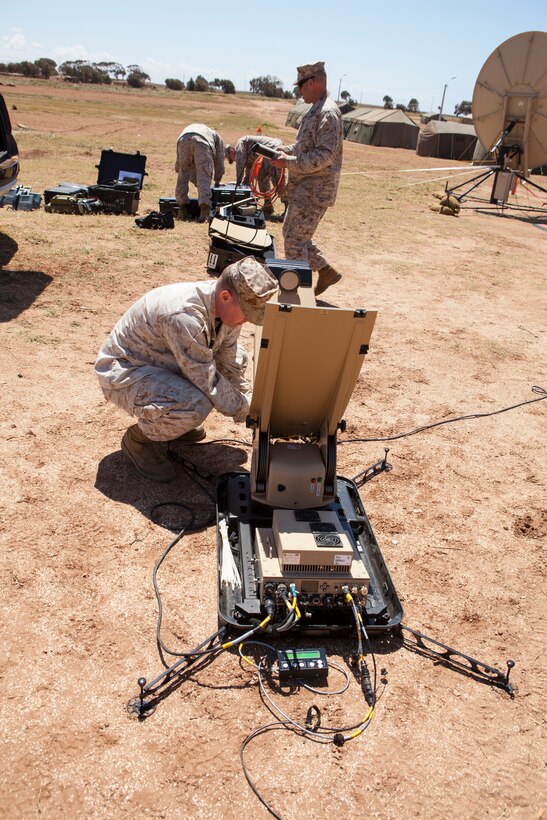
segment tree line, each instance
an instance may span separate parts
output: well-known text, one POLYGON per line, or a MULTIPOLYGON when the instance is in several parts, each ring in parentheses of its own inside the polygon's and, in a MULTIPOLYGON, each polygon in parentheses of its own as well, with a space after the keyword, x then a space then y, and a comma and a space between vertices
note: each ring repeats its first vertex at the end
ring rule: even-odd
POLYGON ((42 57, 32 62, 27 60, 19 62, 0 63, 0 73, 13 74, 42 79, 48 79, 53 76, 63 75, 66 81, 96 84, 110 84, 114 80, 124 80, 129 85, 135 87, 142 87, 151 78, 136 63, 125 68, 121 63, 107 61, 97 62, 92 62, 84 60, 66 61, 58 66, 56 62, 50 58, 42 57))
MULTIPOLYGON (((459 116, 470 115, 472 112, 472 102, 463 100, 456 105, 454 111, 454 116, 459 116)), ((419 101, 415 98, 411 98, 407 105, 398 102, 394 108, 413 113, 419 112, 419 101)), ((389 109, 393 109, 394 107, 393 99, 388 95, 383 96, 384 108, 389 109)), ((343 98, 344 94, 341 95, 343 98)))
MULTIPOLYGON (((143 88, 151 77, 137 64, 127 66, 111 61, 92 62, 85 60, 66 61, 59 65, 52 59, 43 57, 32 62, 27 60, 19 62, 0 63, 0 73, 20 75, 33 78, 46 79, 56 76, 63 76, 67 82, 98 84, 110 84, 114 81, 123 81, 132 87, 143 88)), ((165 87, 174 91, 222 92, 226 94, 236 94, 235 84, 228 78, 216 78, 208 80, 200 74, 186 82, 176 78, 165 78, 165 87)), ((249 85, 250 92, 261 96, 287 98, 295 96, 292 92, 283 90, 283 85, 277 77, 268 75, 251 79, 249 85)))
POLYGON ((415 98, 411 98, 408 103, 409 104, 397 103, 394 107, 394 100, 388 95, 383 96, 384 108, 387 109, 391 109, 395 108, 400 110, 407 111, 413 113, 417 113, 419 110, 419 101, 415 98))
MULTIPOLYGON (((119 63, 111 61, 92 62, 84 60, 66 61, 59 65, 50 58, 42 57, 32 62, 27 60, 19 62, 0 63, 0 73, 19 75, 46 80, 53 76, 61 75, 69 82, 100 84, 110 84, 114 81, 125 81, 130 87, 143 88, 151 78, 137 63, 126 67, 119 63)), ((222 92, 226 94, 236 94, 234 82, 229 79, 216 78, 209 81, 201 75, 197 75, 195 79, 191 77, 186 83, 176 78, 165 78, 165 87, 174 91, 222 92)), ((249 92, 260 96, 290 99, 298 95, 294 92, 285 90, 280 79, 270 74, 253 78, 249 82, 249 92)), ((412 113, 419 112, 419 101, 412 97, 407 104, 401 103, 394 104, 393 98, 386 94, 383 98, 384 108, 389 109, 395 108, 412 113)), ((471 101, 461 101, 455 108, 454 115, 459 116, 471 113, 471 101)), ((339 96, 351 105, 356 105, 356 101, 352 99, 346 90, 339 96)))

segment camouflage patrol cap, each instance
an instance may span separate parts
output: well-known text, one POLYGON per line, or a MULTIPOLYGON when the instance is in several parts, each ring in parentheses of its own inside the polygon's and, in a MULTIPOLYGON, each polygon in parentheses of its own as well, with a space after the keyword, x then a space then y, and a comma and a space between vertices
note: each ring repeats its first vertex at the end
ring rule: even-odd
POLYGON ((240 305, 247 321, 257 325, 263 325, 265 307, 270 298, 274 295, 278 288, 278 283, 276 278, 266 266, 262 264, 254 257, 248 256, 228 266, 235 291, 236 290, 240 305))
POLYGON ((304 81, 318 74, 325 74, 325 62, 318 62, 314 64, 309 64, 297 67, 297 78, 293 84, 295 86, 304 81))

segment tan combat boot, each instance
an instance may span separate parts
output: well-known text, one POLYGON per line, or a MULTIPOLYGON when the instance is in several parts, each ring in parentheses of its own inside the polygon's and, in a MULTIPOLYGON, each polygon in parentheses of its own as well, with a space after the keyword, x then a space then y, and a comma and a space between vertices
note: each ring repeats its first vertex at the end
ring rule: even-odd
POLYGON ((210 215, 211 209, 208 204, 200 204, 200 213, 198 219, 198 223, 203 223, 207 221, 210 215))
POLYGON ((122 439, 121 449, 133 464, 136 469, 143 477, 160 482, 168 482, 176 478, 176 470, 175 466, 168 456, 159 449, 154 441, 150 440, 136 424, 128 428, 122 439))
POLYGON ((317 296, 324 292, 328 288, 332 285, 340 281, 343 276, 328 264, 318 271, 318 280, 314 290, 315 295, 317 296))

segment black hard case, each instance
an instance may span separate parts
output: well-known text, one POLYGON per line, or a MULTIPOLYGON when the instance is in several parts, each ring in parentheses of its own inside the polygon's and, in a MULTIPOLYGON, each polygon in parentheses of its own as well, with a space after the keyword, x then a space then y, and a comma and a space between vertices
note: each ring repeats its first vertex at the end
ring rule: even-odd
POLYGON ((97 184, 88 187, 89 196, 96 198, 109 205, 118 213, 136 214, 138 208, 140 191, 146 174, 145 167, 147 158, 139 152, 132 154, 121 153, 108 149, 101 152, 100 163, 96 166, 98 170, 97 184))
POLYGON ((212 210, 220 206, 231 205, 238 203, 252 204, 256 201, 250 187, 245 185, 239 185, 231 183, 216 186, 211 188, 212 202, 212 210))
MULTIPOLYGON (((179 207, 175 198, 176 197, 159 197, 159 211, 163 214, 169 211, 173 212, 176 216, 179 207)), ((200 216, 200 207, 197 199, 190 199, 187 206, 190 216, 196 219, 200 216)))
POLYGON ((142 189, 144 178, 147 174, 145 170, 147 157, 138 151, 134 154, 119 153, 110 149, 101 151, 101 159, 97 166, 98 172, 97 185, 105 185, 122 184, 129 179, 138 181, 138 191, 142 189))
POLYGON ((222 272, 226 266, 247 256, 252 255, 267 262, 269 258, 276 258, 275 245, 273 237, 270 247, 261 252, 254 248, 250 248, 243 244, 237 244, 223 239, 217 236, 210 236, 210 241, 207 262, 207 269, 209 273, 213 274, 222 272))
POLYGON ((114 213, 133 214, 137 213, 139 202, 139 190, 136 185, 132 186, 128 184, 115 183, 111 185, 92 185, 88 187, 88 192, 90 197, 97 199, 109 206, 114 213))
MULTIPOLYGON (((240 632, 247 630, 264 617, 257 591, 258 587, 257 577, 258 565, 255 549, 256 527, 272 527, 272 509, 252 499, 249 473, 235 472, 220 476, 217 483, 217 519, 235 522, 234 532, 238 538, 230 538, 232 553, 242 581, 241 589, 222 582, 220 570, 218 574, 218 607, 219 623, 240 632)), ((354 543, 355 557, 362 560, 370 578, 369 588, 363 620, 368 633, 379 635, 397 629, 403 618, 403 610, 356 485, 352 480, 337 476, 337 491, 335 501, 321 509, 336 513, 350 540, 354 543)), ((294 631, 320 635, 348 632, 356 627, 350 607, 326 609, 318 607, 310 609, 309 614, 294 631)), ((222 542, 217 529, 217 566, 222 566, 222 542)))
POLYGON ((86 197, 88 193, 88 186, 78 183, 62 182, 56 187, 47 189, 43 191, 44 203, 45 205, 49 204, 53 197, 58 196, 69 196, 86 197))

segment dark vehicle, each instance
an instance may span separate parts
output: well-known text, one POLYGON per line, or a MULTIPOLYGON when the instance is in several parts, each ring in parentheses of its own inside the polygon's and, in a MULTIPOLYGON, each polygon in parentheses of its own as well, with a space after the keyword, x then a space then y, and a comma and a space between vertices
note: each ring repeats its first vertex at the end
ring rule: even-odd
POLYGON ((0 200, 9 190, 17 185, 17 180, 19 169, 18 147, 12 134, 12 130, 9 115, 3 96, 0 93, 0 200))

